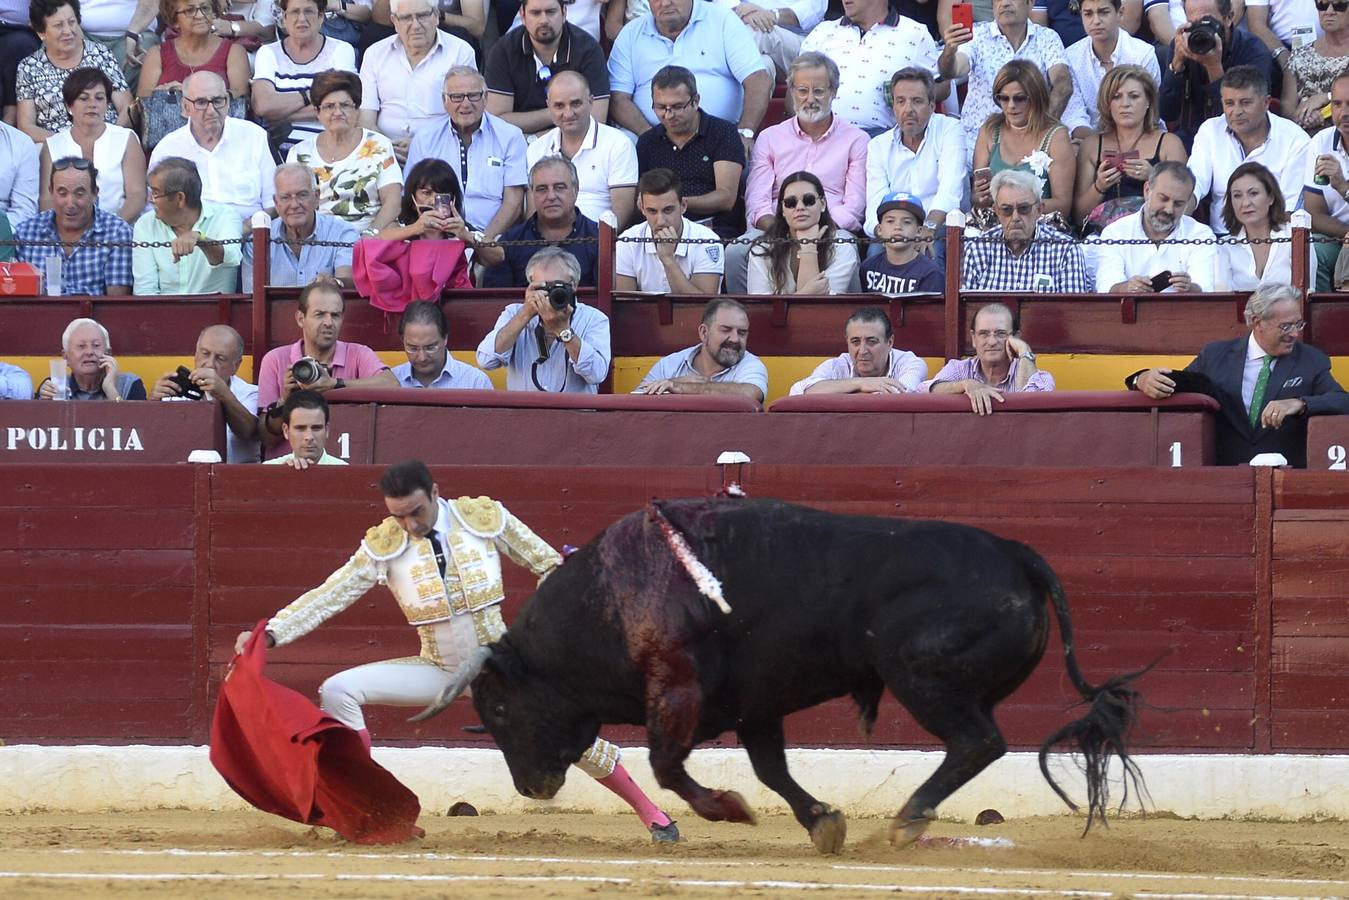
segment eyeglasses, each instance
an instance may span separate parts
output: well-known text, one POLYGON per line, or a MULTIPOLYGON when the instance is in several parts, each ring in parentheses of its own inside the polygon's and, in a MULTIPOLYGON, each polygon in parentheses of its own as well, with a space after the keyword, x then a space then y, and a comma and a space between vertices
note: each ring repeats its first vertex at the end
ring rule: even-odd
POLYGON ((392 15, 391 18, 396 25, 408 25, 413 23, 414 21, 422 24, 426 24, 438 18, 438 13, 434 10, 429 10, 412 14, 406 14, 392 15))
POLYGON ((185 193, 180 191, 169 192, 151 188, 149 193, 152 201, 156 202, 173 196, 179 193, 185 193))
POLYGON ((1303 332, 1307 324, 1304 320, 1297 320, 1299 321, 1280 323, 1276 326, 1281 334, 1286 335, 1303 332))
MULTIPOLYGON (((1027 103, 1029 99, 1028 95, 1023 93, 1012 95, 999 93, 994 96, 995 101, 999 106, 1014 105, 1021 105, 1027 103)), ((1349 0, 1344 1, 1349 3, 1349 0)))
POLYGON ((56 161, 53 165, 53 171, 61 171, 66 169, 73 168, 79 171, 90 171, 94 168, 93 164, 90 160, 80 157, 65 157, 56 161))
POLYGON ((356 109, 356 104, 349 101, 334 101, 322 103, 317 109, 321 112, 330 114, 336 112, 348 113, 356 109))
POLYGON ((986 340, 990 338, 996 339, 1000 341, 1004 341, 1010 336, 1010 332, 1006 330, 980 330, 972 332, 977 339, 982 340, 986 340))
POLYGON ((278 205, 286 204, 292 201, 307 202, 315 196, 314 192, 310 190, 303 190, 292 193, 275 195, 274 199, 278 205))
POLYGON ((285 10, 283 17, 287 19, 318 19, 321 15, 318 9, 312 8, 305 8, 296 7, 285 10))
MULTIPOLYGON (((815 206, 818 198, 815 194, 804 194, 799 197, 800 205, 805 208, 810 208, 815 206)), ((787 209, 795 209, 798 205, 798 197, 784 197, 782 200, 783 207, 787 209)))
POLYGON ((416 356, 420 355, 429 356, 435 355, 443 346, 443 342, 437 342, 423 346, 410 345, 406 344, 404 346, 405 353, 409 356, 416 356))
POLYGON ((212 8, 208 5, 197 6, 189 7, 178 10, 177 14, 184 17, 191 18, 210 18, 212 14, 212 8))
POLYGON ((1318 2, 1314 4, 1318 11, 1323 12, 1333 7, 1334 11, 1342 13, 1349 9, 1349 0, 1337 0, 1337 2, 1318 2))
POLYGON ((652 110, 658 117, 683 111, 689 108, 694 102, 694 97, 681 103, 661 104, 653 103, 652 110))
POLYGON ((474 91, 476 92, 452 93, 442 92, 443 98, 455 104, 467 101, 474 103, 480 102, 484 96, 485 91, 474 91))
POLYGON ((203 111, 210 107, 220 110, 224 110, 229 104, 229 96, 217 96, 206 98, 190 98, 184 97, 183 99, 194 107, 199 111, 203 111))
POLYGON ((797 87, 793 86, 792 90, 795 97, 802 100, 809 99, 822 99, 831 93, 830 88, 821 88, 797 87))
POLYGON ((997 211, 999 216, 1004 217, 1011 217, 1014 213, 1023 217, 1031 214, 1035 208, 1035 203, 1020 203, 1015 205, 1009 204, 1003 204, 998 206, 997 211))

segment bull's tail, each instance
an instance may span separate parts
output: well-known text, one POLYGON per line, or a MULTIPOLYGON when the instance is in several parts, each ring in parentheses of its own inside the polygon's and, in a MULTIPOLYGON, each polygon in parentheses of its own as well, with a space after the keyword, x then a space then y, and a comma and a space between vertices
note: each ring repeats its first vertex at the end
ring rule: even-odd
POLYGON ((1104 825, 1110 800, 1108 774, 1111 756, 1118 756, 1124 775, 1120 809, 1127 802, 1130 786, 1141 798, 1147 794, 1142 775, 1127 749, 1131 734, 1137 723, 1141 694, 1133 685, 1134 681, 1150 669, 1154 663, 1134 672, 1114 677, 1096 687, 1087 681, 1080 670, 1073 641, 1073 629, 1065 593, 1057 576, 1043 558, 1023 544, 1025 567, 1034 583, 1049 596, 1055 609, 1065 653, 1067 674, 1089 707, 1086 715, 1051 734, 1042 744, 1039 755, 1041 772, 1051 787, 1073 811, 1080 809, 1051 775, 1047 756, 1056 745, 1068 743, 1080 753, 1087 784, 1088 815, 1085 832, 1098 817, 1104 825))

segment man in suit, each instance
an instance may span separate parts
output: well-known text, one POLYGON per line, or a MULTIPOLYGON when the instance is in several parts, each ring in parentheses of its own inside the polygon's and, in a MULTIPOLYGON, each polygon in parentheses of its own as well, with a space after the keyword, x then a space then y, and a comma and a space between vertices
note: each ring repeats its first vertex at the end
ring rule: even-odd
POLYGON ((1306 466, 1306 417, 1313 415, 1349 413, 1349 397, 1330 373, 1330 360, 1323 352, 1300 341, 1304 327, 1299 291, 1290 285, 1266 284, 1253 292, 1245 307, 1245 319, 1252 332, 1246 337, 1209 343, 1177 378, 1166 367, 1147 369, 1126 379, 1127 386, 1155 399, 1163 399, 1191 382, 1222 404, 1217 423, 1217 463, 1224 465, 1244 464, 1258 453, 1281 452, 1296 467, 1306 466))

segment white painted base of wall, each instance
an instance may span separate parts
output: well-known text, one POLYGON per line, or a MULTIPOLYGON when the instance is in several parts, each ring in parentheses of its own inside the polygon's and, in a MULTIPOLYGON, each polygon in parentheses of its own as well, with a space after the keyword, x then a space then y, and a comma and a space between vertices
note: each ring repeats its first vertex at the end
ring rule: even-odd
MULTIPOLYGON (((63 810, 83 812, 164 808, 227 810, 247 808, 211 767, 206 746, 47 747, 19 745, 0 747, 0 812, 63 810)), ((1148 809, 1194 818, 1349 819, 1349 756, 1142 755, 1138 759, 1152 797, 1148 809)), ((514 813, 547 808, 615 814, 628 811, 622 800, 573 769, 562 791, 553 801, 531 801, 514 791, 503 757, 493 749, 424 748, 376 748, 374 757, 419 795, 425 812, 440 815, 456 800, 469 800, 483 812, 514 813)), ((936 767, 941 754, 924 751, 789 749, 789 764, 806 789, 853 817, 889 817, 936 767)), ((983 808, 993 807, 1009 818, 1061 814, 1067 811, 1042 778, 1035 753, 1012 753, 1000 760, 948 800, 939 810, 942 818, 969 821, 983 808)), ((705 749, 693 752, 688 768, 706 786, 739 790, 756 812, 787 812, 781 799, 756 781, 743 750, 705 749)), ((691 815, 682 800, 655 787, 644 748, 624 749, 624 763, 637 781, 675 817, 691 815)), ((1052 770, 1074 799, 1085 800, 1084 779, 1067 756, 1053 757, 1052 770)), ((1119 801, 1118 779, 1112 795, 1119 801)))

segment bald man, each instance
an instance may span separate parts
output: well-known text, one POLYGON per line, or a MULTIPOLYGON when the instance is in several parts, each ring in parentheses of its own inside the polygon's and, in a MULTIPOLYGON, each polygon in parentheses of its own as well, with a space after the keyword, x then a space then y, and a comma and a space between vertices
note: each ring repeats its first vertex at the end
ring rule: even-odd
POLYGON ((200 71, 189 76, 183 83, 182 110, 188 124, 166 135, 155 148, 150 158, 149 169, 153 170, 162 158, 181 157, 196 164, 203 186, 203 199, 234 208, 244 220, 270 204, 275 165, 264 129, 253 123, 228 116, 230 96, 223 79, 217 73, 200 71))
MULTIPOLYGON (((210 398, 220 403, 227 424, 227 463, 257 463, 260 458, 257 413, 258 388, 236 375, 244 353, 243 340, 236 330, 226 325, 212 325, 203 330, 198 338, 191 372, 188 381, 203 399, 210 398)), ((149 396, 149 400, 177 400, 198 399, 195 395, 188 395, 176 372, 167 372, 156 382, 149 396)))

